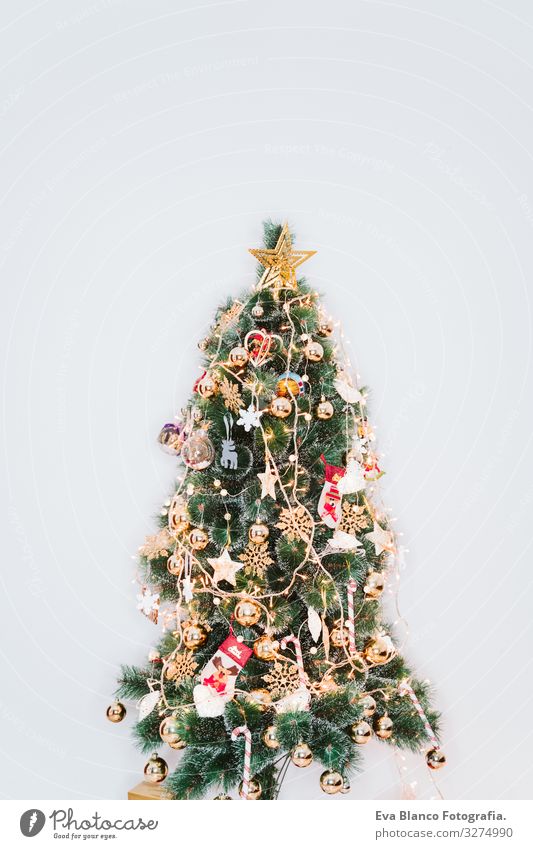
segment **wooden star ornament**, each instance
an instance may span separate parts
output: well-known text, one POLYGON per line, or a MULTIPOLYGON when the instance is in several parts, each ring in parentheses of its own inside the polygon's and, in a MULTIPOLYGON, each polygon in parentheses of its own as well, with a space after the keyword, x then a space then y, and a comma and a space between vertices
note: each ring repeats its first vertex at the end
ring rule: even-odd
POLYGON ((264 266, 265 271, 259 283, 259 289, 271 288, 276 292, 282 289, 297 289, 296 268, 316 253, 316 251, 297 251, 292 249, 292 242, 287 222, 284 223, 275 249, 249 249, 250 253, 264 266))
POLYGON ((232 586, 236 586, 236 573, 243 568, 243 563, 238 561, 233 561, 230 556, 228 548, 225 548, 222 554, 216 558, 207 558, 208 563, 211 565, 214 571, 213 578, 213 583, 217 584, 223 580, 228 581, 232 586))

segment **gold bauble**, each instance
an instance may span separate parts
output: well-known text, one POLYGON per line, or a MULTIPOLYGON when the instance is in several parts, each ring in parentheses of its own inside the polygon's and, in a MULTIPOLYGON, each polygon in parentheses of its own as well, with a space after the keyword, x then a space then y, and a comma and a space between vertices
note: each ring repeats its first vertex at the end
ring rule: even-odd
POLYGON ((173 714, 163 719, 159 727, 159 733, 162 741, 168 744, 172 749, 179 750, 185 748, 186 744, 180 736, 178 732, 178 726, 176 717, 173 714))
POLYGON ((252 316, 256 318, 261 318, 264 314, 264 308, 260 303, 256 303, 252 308, 251 313, 252 311, 252 316))
POLYGON ((126 708, 121 702, 115 701, 107 708, 106 712, 106 716, 108 720, 114 723, 120 722, 125 718, 126 714, 126 708))
POLYGON ((306 346, 304 353, 307 359, 312 362, 318 362, 322 360, 324 354, 324 350, 322 345, 318 342, 314 341, 310 341, 306 346))
POLYGON ((253 648, 254 655, 258 658, 265 661, 271 661, 275 659, 279 643, 270 636, 266 634, 264 634, 255 641, 253 648))
POLYGON ((200 471, 205 469, 212 464, 215 458, 215 450, 213 444, 205 430, 200 429, 192 433, 185 442, 182 447, 181 455, 185 465, 195 471, 200 471))
POLYGON ((165 760, 161 758, 154 752, 144 767, 144 774, 145 778, 148 782, 156 784, 161 782, 168 776, 168 766, 165 760))
POLYGON ((316 415, 319 420, 329 420, 334 414, 334 408, 332 403, 328 400, 322 399, 319 403, 316 408, 316 415))
POLYGON ((364 716, 368 717, 372 716, 375 712, 377 707, 376 702, 372 695, 366 693, 357 700, 359 704, 363 707, 364 716))
POLYGON ((334 692, 339 688, 332 675, 326 674, 321 680, 318 688, 321 693, 327 693, 334 692))
POLYGON ((327 770, 320 775, 320 786, 323 791, 324 792, 329 795, 334 795, 341 791, 343 784, 343 778, 341 774, 335 771, 327 770))
POLYGON ((265 688, 259 688, 253 690, 246 694, 247 700, 259 707, 261 711, 265 711, 271 706, 272 699, 270 691, 265 688))
POLYGON ((229 362, 233 367, 240 368, 246 365, 249 356, 247 351, 243 346, 238 346, 233 348, 230 352, 229 357, 229 362))
POLYGON ((168 558, 167 563, 167 569, 170 574, 176 576, 180 575, 182 571, 184 564, 184 559, 180 556, 173 555, 168 558))
POLYGON ((393 721, 386 715, 378 718, 375 724, 375 735, 382 739, 387 739, 391 737, 393 733, 393 721))
POLYGON ((348 794, 351 790, 351 785, 349 780, 346 776, 344 777, 343 778, 343 785, 340 791, 343 794, 348 794))
POLYGON ((250 526, 248 533, 249 539, 252 543, 259 545, 266 542, 269 536, 269 528, 265 524, 261 523, 255 523, 250 526))
POLYGON ((329 337, 333 333, 334 327, 332 319, 321 318, 317 326, 317 334, 322 337, 329 337))
POLYGON ((267 727, 262 736, 262 740, 267 747, 274 750, 279 748, 280 744, 277 735, 276 729, 274 725, 272 725, 267 727))
POLYGON ((443 752, 439 749, 434 748, 427 752, 426 756, 426 760, 427 764, 430 769, 436 770, 440 769, 445 766, 446 762, 446 758, 443 752))
POLYGON ((360 745, 366 744, 372 738, 372 727, 365 721, 363 720, 351 726, 350 731, 350 735, 353 742, 360 745))
POLYGON ((174 533, 178 534, 186 530, 189 525, 189 518, 186 506, 181 495, 175 495, 171 502, 168 513, 168 520, 169 530, 174 533))
POLYGON ((282 396, 278 396, 271 401, 269 410, 272 415, 283 420, 290 415, 292 411, 292 404, 288 398, 282 396))
POLYGON ((196 385, 197 393, 203 398, 209 398, 216 394, 217 388, 217 384, 215 379, 211 375, 207 374, 200 379, 196 385))
POLYGON ((384 577, 382 573, 377 571, 372 571, 367 575, 364 587, 365 596, 370 599, 376 599, 380 597, 384 589, 385 583, 384 577))
POLYGON ((308 767, 313 762, 313 753, 307 743, 301 742, 291 751, 291 760, 294 765, 300 768, 308 767))
POLYGON ((258 622, 261 616, 261 607, 257 602, 249 598, 246 598, 239 600, 235 607, 234 614, 236 621, 243 626, 253 626, 258 622))
POLYGON ((182 634, 183 642, 186 648, 192 650, 196 649, 205 643, 207 639, 207 633, 204 627, 198 623, 188 621, 184 623, 182 634))
POLYGON ((193 407, 191 412, 192 418, 195 423, 199 423, 203 418, 203 412, 201 408, 197 406, 193 407))
POLYGON ((348 645, 349 641, 349 632, 347 627, 338 619, 335 623, 333 628, 330 633, 330 641, 333 646, 337 648, 341 648, 348 645))
POLYGON ((232 797, 228 795, 224 794, 220 794, 215 797, 213 797, 213 800, 232 800, 232 797))
POLYGON ((376 665, 383 665, 390 661, 395 654, 395 648, 391 638, 387 635, 380 635, 370 639, 365 645, 363 653, 367 662, 376 665))
POLYGON ((188 537, 189 544, 193 550, 203 550, 207 546, 209 542, 209 538, 207 533, 204 529, 200 528, 193 528, 188 537))
POLYGON ((210 338, 206 337, 205 338, 199 341, 198 344, 198 348, 202 351, 206 351, 207 348, 209 343, 209 339, 210 338))
MULTIPOLYGON (((248 788, 248 793, 245 799, 252 800, 256 800, 260 798, 262 791, 262 787, 260 783, 256 778, 252 777, 249 781, 248 788)), ((239 785, 239 794, 242 798, 243 794, 243 781, 239 785)))
POLYGON ((292 396, 296 399, 300 394, 300 386, 294 378, 287 376, 280 379, 277 385, 276 390, 278 396, 288 397, 292 396))

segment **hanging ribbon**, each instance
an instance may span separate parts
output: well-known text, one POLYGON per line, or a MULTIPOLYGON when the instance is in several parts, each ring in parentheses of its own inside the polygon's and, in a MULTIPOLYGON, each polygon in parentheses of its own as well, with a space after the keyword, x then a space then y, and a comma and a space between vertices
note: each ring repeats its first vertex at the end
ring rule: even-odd
POLYGON ((245 744, 242 789, 241 796, 246 800, 248 799, 250 778, 251 760, 251 750, 252 740, 251 733, 248 726, 244 725, 235 728, 232 732, 231 737, 232 741, 235 741, 241 734, 245 739, 245 744))

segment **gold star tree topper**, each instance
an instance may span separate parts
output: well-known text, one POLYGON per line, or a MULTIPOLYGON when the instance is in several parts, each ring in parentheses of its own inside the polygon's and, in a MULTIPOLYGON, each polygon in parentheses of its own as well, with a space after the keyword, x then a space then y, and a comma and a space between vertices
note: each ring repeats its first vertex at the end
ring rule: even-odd
POLYGON ((250 253, 264 266, 265 271, 259 282, 259 289, 271 288, 276 292, 283 288, 296 289, 297 284, 296 277, 296 270, 299 266, 316 253, 316 251, 297 251, 292 249, 292 242, 287 221, 283 226, 275 248, 271 249, 249 249, 250 253))

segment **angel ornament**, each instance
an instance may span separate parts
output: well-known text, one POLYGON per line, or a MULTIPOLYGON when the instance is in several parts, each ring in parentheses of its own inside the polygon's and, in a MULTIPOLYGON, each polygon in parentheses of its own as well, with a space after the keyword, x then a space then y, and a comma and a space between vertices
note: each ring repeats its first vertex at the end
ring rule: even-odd
POLYGON ((235 442, 231 435, 233 424, 233 418, 230 414, 224 416, 224 421, 226 433, 226 437, 222 442, 222 451, 221 464, 223 468, 236 469, 238 464, 238 457, 235 445, 235 442))

